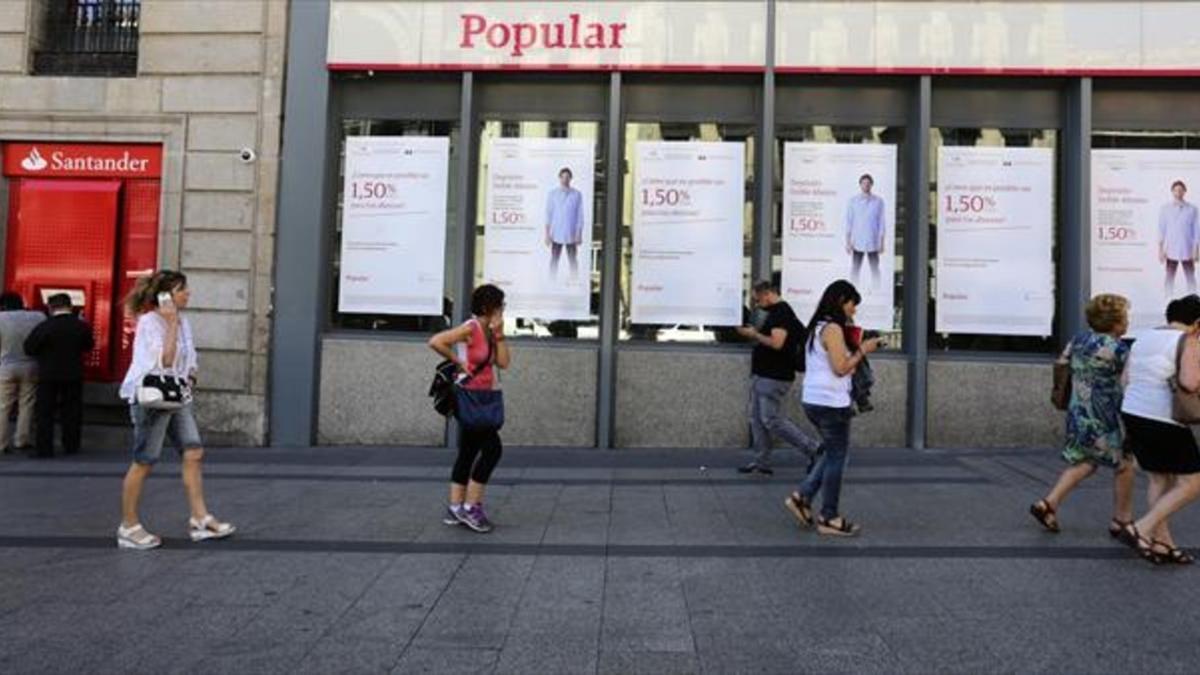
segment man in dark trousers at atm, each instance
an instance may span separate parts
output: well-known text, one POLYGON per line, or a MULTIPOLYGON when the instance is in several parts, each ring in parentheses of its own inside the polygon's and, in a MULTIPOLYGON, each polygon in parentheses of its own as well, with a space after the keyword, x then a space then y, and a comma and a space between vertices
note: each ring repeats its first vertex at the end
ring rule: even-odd
POLYGON ((38 361, 39 377, 35 409, 36 425, 36 457, 43 458, 53 457, 53 433, 55 414, 57 410, 62 426, 62 442, 64 453, 70 455, 77 453, 81 445, 82 422, 83 356, 94 348, 94 339, 91 327, 73 313, 71 297, 63 292, 49 297, 47 303, 51 317, 36 327, 25 340, 25 352, 38 361))

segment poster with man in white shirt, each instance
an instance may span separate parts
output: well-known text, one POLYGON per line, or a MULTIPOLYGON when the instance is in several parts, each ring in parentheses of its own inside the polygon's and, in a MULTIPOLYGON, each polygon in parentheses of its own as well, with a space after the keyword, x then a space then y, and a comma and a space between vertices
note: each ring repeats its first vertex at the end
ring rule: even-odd
POLYGON ((509 316, 545 320, 584 320, 590 316, 592 226, 593 222, 594 140, 587 138, 493 138, 487 148, 484 254, 484 279, 506 290, 509 316))
POLYGON ((1168 300, 1197 291, 1196 269, 1200 254, 1200 216, 1196 205, 1188 199, 1189 188, 1200 184, 1200 150, 1130 149, 1103 149, 1092 150, 1090 254, 1091 264, 1091 294, 1116 293, 1129 299, 1131 329, 1150 328, 1161 324, 1163 308, 1168 300))
POLYGON ((812 314, 825 287, 836 279, 849 279, 864 297, 855 322, 867 329, 892 331, 894 319, 894 227, 897 153, 894 144, 803 143, 785 143, 784 159, 782 296, 805 321, 812 314))

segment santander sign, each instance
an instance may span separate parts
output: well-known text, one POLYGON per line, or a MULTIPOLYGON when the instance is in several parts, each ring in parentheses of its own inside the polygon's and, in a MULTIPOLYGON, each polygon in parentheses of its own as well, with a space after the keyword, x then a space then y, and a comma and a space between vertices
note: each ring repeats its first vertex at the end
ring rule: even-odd
POLYGON ((76 177, 107 177, 156 178, 161 176, 161 145, 136 144, 132 145, 100 144, 18 143, 3 144, 3 172, 5 176, 76 177))
POLYGON ((505 51, 511 57, 521 57, 529 50, 620 50, 627 24, 622 22, 585 22, 579 13, 570 13, 560 21, 526 22, 513 22, 495 21, 482 14, 464 13, 460 15, 460 47, 464 49, 488 48, 505 51))

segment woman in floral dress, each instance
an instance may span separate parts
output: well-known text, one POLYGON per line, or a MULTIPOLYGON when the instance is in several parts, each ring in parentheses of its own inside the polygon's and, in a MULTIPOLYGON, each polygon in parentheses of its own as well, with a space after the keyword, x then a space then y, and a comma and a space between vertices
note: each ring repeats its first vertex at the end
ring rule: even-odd
POLYGON ((1061 474, 1053 489, 1030 507, 1031 514, 1046 530, 1057 533, 1060 529, 1056 513, 1067 495, 1101 465, 1115 471, 1113 516, 1108 532, 1115 537, 1132 518, 1133 466, 1123 449, 1120 413, 1122 398, 1122 375, 1129 350, 1128 344, 1119 340, 1128 328, 1128 301, 1120 295, 1102 294, 1090 300, 1085 311, 1090 329, 1073 337, 1063 354, 1069 358, 1072 389, 1066 417, 1066 435, 1062 457, 1069 465, 1061 474))

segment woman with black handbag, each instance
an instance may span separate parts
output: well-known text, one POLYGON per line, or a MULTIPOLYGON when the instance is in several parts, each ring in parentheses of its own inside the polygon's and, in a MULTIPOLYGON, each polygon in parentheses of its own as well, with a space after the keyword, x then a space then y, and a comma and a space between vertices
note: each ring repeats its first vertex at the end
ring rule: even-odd
POLYGON ((453 466, 445 524, 451 525, 462 524, 477 532, 485 533, 493 528, 484 510, 483 502, 488 481, 503 454, 499 431, 503 424, 503 397, 497 385, 496 367, 507 370, 511 358, 504 334, 504 291, 490 283, 477 287, 472 296, 472 318, 461 325, 434 335, 428 343, 433 350, 456 366, 459 374, 455 392, 455 414, 459 422, 459 445, 457 458, 453 466))
POLYGON ((120 389, 120 396, 129 402, 134 429, 133 460, 124 480, 122 499, 122 520, 117 532, 118 547, 139 550, 153 549, 161 545, 161 539, 150 533, 141 525, 138 510, 144 483, 161 456, 164 444, 169 441, 182 456, 182 477, 191 513, 188 523, 190 538, 194 541, 225 538, 234 533, 234 526, 218 520, 208 512, 203 493, 201 468, 204 450, 191 405, 191 389, 196 379, 197 355, 190 325, 182 312, 188 305, 190 294, 185 275, 169 270, 162 270, 150 276, 141 278, 126 300, 126 310, 137 317, 132 362, 120 389))

